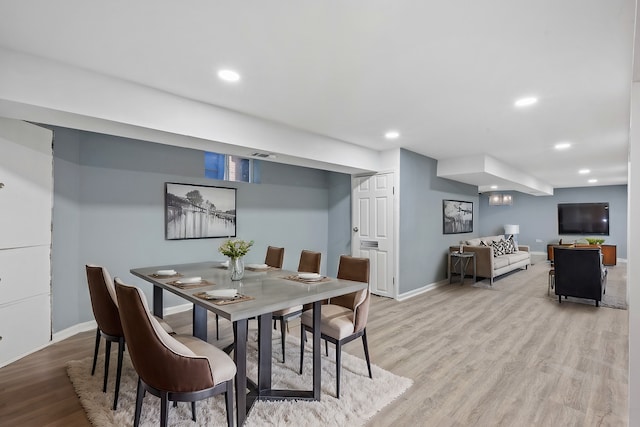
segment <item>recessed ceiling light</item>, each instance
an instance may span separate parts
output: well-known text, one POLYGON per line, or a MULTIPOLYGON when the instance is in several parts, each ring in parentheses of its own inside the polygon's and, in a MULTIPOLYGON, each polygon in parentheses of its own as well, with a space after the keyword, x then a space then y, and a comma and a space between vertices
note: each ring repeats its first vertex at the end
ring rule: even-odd
POLYGON ((567 149, 571 147, 571 143, 567 142, 560 142, 562 143, 558 143, 553 147, 557 150, 563 150, 567 149))
POLYGON ((517 107, 523 107, 532 105, 538 102, 538 99, 535 97, 524 97, 515 101, 514 105, 517 107))
POLYGON ((398 131, 389 131, 385 133, 385 138, 388 139, 395 139, 399 138, 400 134, 398 131))
POLYGON ((240 74, 235 71, 228 69, 220 69, 217 74, 219 78, 225 81, 232 82, 236 82, 240 80, 240 74))
POLYGON ((580 174, 589 174, 591 172, 590 169, 581 169, 577 172, 580 174))
POLYGON ((596 179, 590 179, 589 178, 588 183, 596 183, 599 181, 596 179))
POLYGON ((499 187, 497 185, 493 185, 489 188, 493 189, 497 189, 499 187))

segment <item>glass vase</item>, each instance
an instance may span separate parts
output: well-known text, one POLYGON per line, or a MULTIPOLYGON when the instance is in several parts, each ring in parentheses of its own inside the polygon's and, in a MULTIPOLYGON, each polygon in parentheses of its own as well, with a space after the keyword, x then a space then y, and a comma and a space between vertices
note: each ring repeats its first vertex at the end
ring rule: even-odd
POLYGON ((237 258, 231 258, 229 263, 230 277, 232 281, 237 281, 242 279, 244 274, 244 262, 242 256, 237 258))

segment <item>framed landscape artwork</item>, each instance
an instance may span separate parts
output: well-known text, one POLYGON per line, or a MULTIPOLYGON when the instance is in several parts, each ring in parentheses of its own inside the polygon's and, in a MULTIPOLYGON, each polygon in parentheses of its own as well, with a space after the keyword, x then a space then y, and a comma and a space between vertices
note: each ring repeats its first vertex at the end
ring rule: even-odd
POLYGON ((443 234, 451 234, 468 233, 473 232, 473 202, 450 200, 443 200, 443 234))
POLYGON ((236 237, 236 189, 232 188, 174 183, 165 183, 165 240, 195 239, 223 237, 236 237))

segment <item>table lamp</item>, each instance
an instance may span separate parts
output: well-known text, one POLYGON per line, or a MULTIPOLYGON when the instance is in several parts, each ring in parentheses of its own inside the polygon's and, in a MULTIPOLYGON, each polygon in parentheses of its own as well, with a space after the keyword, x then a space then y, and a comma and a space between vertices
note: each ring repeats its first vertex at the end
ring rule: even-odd
POLYGON ((505 224, 504 227, 504 231, 506 239, 507 237, 508 239, 509 235, 513 235, 514 244, 517 248, 517 236, 519 233, 519 225, 509 224, 505 224))

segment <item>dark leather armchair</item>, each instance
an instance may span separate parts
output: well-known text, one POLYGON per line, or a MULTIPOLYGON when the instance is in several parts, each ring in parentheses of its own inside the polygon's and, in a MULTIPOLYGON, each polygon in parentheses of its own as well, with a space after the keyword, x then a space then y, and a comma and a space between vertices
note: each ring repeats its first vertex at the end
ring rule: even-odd
POLYGON ((574 248, 554 247, 555 292, 561 302, 562 296, 569 296, 595 300, 596 306, 598 306, 605 291, 606 283, 606 270, 602 264, 602 258, 600 249, 594 248, 574 248))

